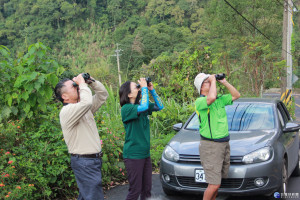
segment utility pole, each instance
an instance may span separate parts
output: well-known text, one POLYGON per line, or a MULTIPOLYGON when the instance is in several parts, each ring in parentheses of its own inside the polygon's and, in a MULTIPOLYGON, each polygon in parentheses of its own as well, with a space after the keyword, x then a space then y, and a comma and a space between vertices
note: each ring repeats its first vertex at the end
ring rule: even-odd
POLYGON ((116 56, 117 58, 118 72, 119 81, 119 85, 120 87, 122 82, 121 79, 121 73, 120 69, 119 56, 121 56, 120 52, 123 50, 118 48, 119 44, 117 42, 116 46, 117 44, 117 49, 114 51, 117 53, 111 56, 116 56))
POLYGON ((286 54, 287 72, 287 89, 290 90, 292 89, 292 77, 293 73, 292 66, 292 62, 291 45, 291 40, 293 27, 292 20, 292 14, 293 10, 292 9, 293 5, 292 0, 286 0, 288 1, 287 10, 288 8, 287 17, 287 39, 286 54))
MULTIPOLYGON (((287 20, 288 6, 286 0, 284 0, 283 20, 283 26, 282 31, 283 35, 282 42, 282 55, 281 53, 282 60, 287 60, 287 52, 286 54, 287 46, 287 20)), ((281 93, 282 95, 285 91, 287 86, 287 78, 283 75, 281 78, 281 93)), ((285 71, 288 69, 283 70, 285 71)))
POLYGON ((283 30, 282 51, 282 59, 287 61, 286 62, 286 67, 287 65, 286 72, 286 77, 282 78, 281 96, 281 100, 287 105, 290 104, 291 97, 292 93, 293 77, 292 63, 291 44, 291 39, 293 26, 292 21, 293 4, 292 0, 284 0, 284 4, 283 23, 283 30))

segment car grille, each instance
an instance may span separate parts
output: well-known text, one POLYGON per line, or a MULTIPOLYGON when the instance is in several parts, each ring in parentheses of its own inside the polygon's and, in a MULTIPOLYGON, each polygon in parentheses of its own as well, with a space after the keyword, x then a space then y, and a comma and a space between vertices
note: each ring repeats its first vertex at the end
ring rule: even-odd
POLYGON ((169 178, 170 176, 170 182, 168 184, 175 186, 178 186, 175 176, 171 176, 170 174, 169 178))
POLYGON ((195 162, 199 163, 200 161, 200 156, 198 155, 188 155, 180 154, 179 157, 179 162, 195 162))
POLYGON ((254 185, 254 182, 255 178, 250 178, 246 180, 246 187, 245 185, 246 189, 252 189, 257 187, 254 185))
MULTIPOLYGON (((195 178, 193 177, 191 177, 177 176, 177 179, 180 185, 184 187, 192 187, 203 188, 207 188, 208 184, 206 183, 199 183, 195 182, 195 178)), ((238 179, 238 178, 236 179, 222 179, 221 185, 220 188, 227 188, 236 189, 240 188, 243 182, 243 180, 242 178, 238 179)))
MULTIPOLYGON (((198 155, 192 155, 180 154, 179 157, 179 161, 177 162, 186 163, 201 163, 200 156, 198 155)), ((230 159, 230 163, 233 164, 241 164, 242 162, 242 158, 244 157, 240 156, 231 156, 230 159)))

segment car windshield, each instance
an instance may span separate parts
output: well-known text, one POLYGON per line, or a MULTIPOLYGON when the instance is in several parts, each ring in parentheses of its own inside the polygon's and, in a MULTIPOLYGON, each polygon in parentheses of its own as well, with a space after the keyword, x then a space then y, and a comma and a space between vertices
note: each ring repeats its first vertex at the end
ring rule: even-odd
MULTIPOLYGON (((227 106, 225 107, 227 115, 228 121, 228 127, 229 131, 237 131, 256 130, 273 129, 275 125, 274 119, 274 115, 272 107, 270 104, 240 103, 239 105, 238 103, 233 105, 227 106)), ((198 116, 196 113, 186 127, 186 129, 199 130, 199 123, 198 116)))

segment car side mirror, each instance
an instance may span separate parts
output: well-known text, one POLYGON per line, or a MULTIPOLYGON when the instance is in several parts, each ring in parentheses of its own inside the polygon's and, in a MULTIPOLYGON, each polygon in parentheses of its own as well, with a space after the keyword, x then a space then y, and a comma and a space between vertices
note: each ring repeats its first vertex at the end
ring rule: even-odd
POLYGON ((178 131, 182 128, 183 124, 182 123, 178 123, 174 125, 173 126, 173 130, 178 131))
POLYGON ((300 127, 300 125, 294 123, 288 122, 290 123, 287 123, 283 130, 284 133, 288 132, 292 132, 299 131, 300 127))

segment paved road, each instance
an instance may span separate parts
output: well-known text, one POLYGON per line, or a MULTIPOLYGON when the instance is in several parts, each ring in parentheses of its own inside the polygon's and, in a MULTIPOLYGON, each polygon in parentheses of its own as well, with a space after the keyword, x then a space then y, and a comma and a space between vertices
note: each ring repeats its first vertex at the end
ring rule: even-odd
MULTIPOLYGON (((153 174, 152 178, 153 180, 152 188, 152 192, 153 200, 202 200, 202 196, 200 195, 194 195, 166 196, 163 191, 161 185, 159 178, 159 174, 153 174)), ((118 186, 106 192, 105 199, 110 200, 125 200, 126 196, 128 192, 128 185, 123 185, 125 186, 118 186)), ((267 198, 263 196, 249 196, 237 197, 226 195, 218 195, 217 200, 253 200, 253 199, 258 200, 264 200, 267 198)), ((291 193, 300 193, 299 184, 300 186, 300 177, 292 177, 289 179, 288 188, 288 192, 291 193)), ((294 197, 293 200, 297 200, 294 197)))
MULTIPOLYGON (((170 196, 166 196, 163 191, 161 185, 158 174, 153 174, 152 178, 153 178, 152 192, 153 200, 202 200, 202 196, 198 195, 190 195, 170 196)), ((106 192, 105 199, 108 200, 121 200, 125 199, 128 192, 128 185, 123 185, 125 186, 118 186, 106 192)), ((217 200, 251 200, 255 199, 256 200, 265 200, 266 198, 267 197, 259 196, 249 196, 237 197, 225 195, 218 195, 217 200)), ((300 193, 299 184, 300 186, 300 177, 291 177, 289 180, 288 187, 287 191, 290 193, 300 193)), ((294 94, 295 101, 296 105, 296 109, 295 112, 296 118, 295 122, 300 124, 300 94, 294 94)), ((270 94, 264 94, 264 97, 276 98, 280 98, 280 94, 274 93, 270 94)), ((295 198, 292 199, 295 200, 295 198)))

